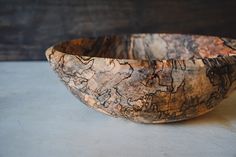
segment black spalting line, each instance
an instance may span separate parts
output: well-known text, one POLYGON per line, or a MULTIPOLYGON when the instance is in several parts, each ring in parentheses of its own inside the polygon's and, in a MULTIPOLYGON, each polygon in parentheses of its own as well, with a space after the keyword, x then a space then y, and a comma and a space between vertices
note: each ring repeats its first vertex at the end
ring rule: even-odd
POLYGON ((132 75, 134 70, 130 63, 126 62, 122 63, 118 61, 120 60, 116 59, 119 64, 122 65, 129 65, 130 68, 128 69, 131 70, 131 74, 130 72, 128 76, 124 78, 116 84, 115 83, 115 87, 117 85, 124 80, 130 78, 132 75))
POLYGON ((232 84, 232 82, 236 80, 236 78, 232 78, 233 74, 234 72, 235 74, 235 67, 236 65, 231 63, 231 61, 226 59, 227 58, 217 58, 209 59, 211 58, 207 59, 204 59, 202 60, 203 62, 206 66, 206 75, 211 83, 213 87, 217 87, 217 91, 212 92, 209 99, 207 100, 206 105, 208 109, 213 108, 215 103, 213 102, 216 102, 224 98, 230 88, 232 84))

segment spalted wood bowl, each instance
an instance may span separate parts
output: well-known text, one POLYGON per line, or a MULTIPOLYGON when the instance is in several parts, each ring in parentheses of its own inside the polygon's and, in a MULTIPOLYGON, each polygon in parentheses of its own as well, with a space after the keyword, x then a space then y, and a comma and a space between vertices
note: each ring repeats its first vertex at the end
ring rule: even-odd
POLYGON ((115 35, 92 38, 84 38, 63 42, 50 48, 45 52, 48 60, 55 71, 71 92, 85 104, 96 110, 115 117, 123 117, 133 121, 145 123, 160 123, 178 121, 196 117, 210 111, 230 93, 236 88, 236 41, 232 39, 221 38, 209 36, 172 34, 134 34, 130 35, 115 35))

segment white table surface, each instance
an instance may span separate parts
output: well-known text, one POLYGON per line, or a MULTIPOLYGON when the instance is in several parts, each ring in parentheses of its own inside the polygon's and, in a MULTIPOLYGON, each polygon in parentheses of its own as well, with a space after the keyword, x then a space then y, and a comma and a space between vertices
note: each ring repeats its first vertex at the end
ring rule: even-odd
POLYGON ((183 156, 210 157, 236 157, 236 92, 224 101, 213 111, 204 116, 187 121, 169 124, 148 125, 135 123, 122 119, 110 117, 97 112, 85 106, 70 93, 59 80, 47 62, 0 62, 0 157, 92 157, 155 157, 183 156))

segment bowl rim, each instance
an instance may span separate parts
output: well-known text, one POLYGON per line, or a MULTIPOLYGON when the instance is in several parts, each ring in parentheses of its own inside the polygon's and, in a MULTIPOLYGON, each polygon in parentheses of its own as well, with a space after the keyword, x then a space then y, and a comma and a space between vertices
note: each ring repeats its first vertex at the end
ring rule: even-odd
POLYGON ((57 46, 67 42, 69 42, 81 39, 96 39, 100 37, 111 36, 118 36, 131 35, 129 36, 136 35, 145 35, 149 34, 166 35, 179 35, 184 36, 203 37, 207 38, 214 37, 219 38, 223 40, 224 39, 235 40, 236 42, 236 39, 232 38, 228 38, 210 35, 192 34, 173 33, 133 33, 131 34, 114 34, 95 36, 97 37, 91 36, 81 37, 73 39, 62 41, 53 45, 46 50, 46 52, 48 52, 50 51, 54 53, 55 52, 59 52, 66 55, 77 56, 83 59, 92 59, 90 58, 97 59, 105 59, 122 61, 133 62, 142 61, 146 62, 157 61, 163 62, 162 61, 166 62, 169 61, 189 61, 196 62, 206 60, 210 60, 223 59, 221 58, 228 60, 228 59, 232 59, 234 60, 233 64, 236 64, 236 49, 234 50, 233 48, 229 47, 232 51, 235 51, 235 55, 234 53, 227 55, 219 55, 214 57, 196 58, 192 57, 192 58, 181 59, 177 58, 178 59, 173 58, 169 59, 146 59, 139 59, 121 58, 103 57, 95 56, 81 55, 77 54, 73 54, 66 52, 61 51, 55 48, 55 46, 57 46))

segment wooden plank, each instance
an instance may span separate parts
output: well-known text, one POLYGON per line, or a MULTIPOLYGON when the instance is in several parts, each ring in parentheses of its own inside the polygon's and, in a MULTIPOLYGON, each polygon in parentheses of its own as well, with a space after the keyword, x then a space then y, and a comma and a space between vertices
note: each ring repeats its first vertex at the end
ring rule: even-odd
POLYGON ((56 1, 40 0, 42 1, 32 0, 24 0, 20 1, 16 0, 0 0, 0 60, 45 60, 44 52, 46 48, 60 41, 72 39, 84 36, 96 36, 106 34, 110 34, 151 32, 160 32, 179 33, 198 34, 213 35, 236 38, 236 22, 235 18, 236 12, 236 0, 219 1, 221 0, 192 0, 184 1, 162 0, 138 1, 126 0, 120 1, 102 0, 98 1, 94 0, 73 0, 69 1, 65 0, 56 1))

